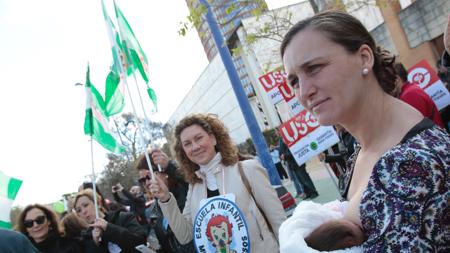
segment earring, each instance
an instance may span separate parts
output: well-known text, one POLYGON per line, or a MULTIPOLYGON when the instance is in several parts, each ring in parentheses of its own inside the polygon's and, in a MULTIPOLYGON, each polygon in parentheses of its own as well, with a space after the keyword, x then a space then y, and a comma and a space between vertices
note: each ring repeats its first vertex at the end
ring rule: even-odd
POLYGON ((363 75, 367 75, 369 73, 369 69, 367 68, 363 68, 362 73, 363 75))

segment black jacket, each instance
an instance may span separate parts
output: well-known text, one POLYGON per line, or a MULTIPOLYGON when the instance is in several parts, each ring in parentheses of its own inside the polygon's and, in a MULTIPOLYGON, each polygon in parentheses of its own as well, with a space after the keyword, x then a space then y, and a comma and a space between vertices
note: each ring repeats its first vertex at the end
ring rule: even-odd
POLYGON ((123 189, 122 193, 125 197, 126 198, 121 198, 118 193, 119 192, 114 192, 113 195, 114 199, 119 203, 123 205, 130 206, 130 212, 134 213, 139 223, 139 224, 143 225, 147 224, 147 220, 145 218, 145 210, 146 206, 145 205, 146 201, 144 196, 141 194, 140 196, 136 197, 132 195, 129 191, 123 189))
POLYGON ((284 142, 283 139, 280 139, 279 144, 279 156, 284 155, 284 160, 287 162, 288 166, 289 169, 294 170, 298 168, 299 167, 304 167, 307 165, 303 164, 299 166, 295 160, 295 159, 288 147, 284 142))
POLYGON ((37 243, 36 243, 32 240, 31 240, 36 248, 42 253, 81 253, 83 252, 80 246, 76 241, 72 239, 59 236, 54 233, 50 233, 44 241, 37 243))
POLYGON ((107 227, 102 236, 102 240, 99 246, 95 245, 92 238, 91 229, 85 236, 84 251, 88 253, 105 253, 109 252, 108 247, 108 243, 113 243, 120 247, 123 253, 138 253, 135 247, 141 244, 146 244, 146 234, 144 228, 137 222, 136 218, 131 212, 118 211, 114 212, 108 212, 104 218, 108 223, 107 227))

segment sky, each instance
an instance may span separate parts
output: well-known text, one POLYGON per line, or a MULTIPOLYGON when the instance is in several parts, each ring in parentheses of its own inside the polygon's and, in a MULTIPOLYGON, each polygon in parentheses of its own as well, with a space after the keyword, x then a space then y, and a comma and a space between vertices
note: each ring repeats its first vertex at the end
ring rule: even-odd
MULTIPOLYGON (((109 42, 101 10, 100 0, 74 0, 70 1, 50 0, 0 0, 0 31, 1 35, 0 58, 0 74, 3 89, 0 93, 0 104, 2 120, 0 127, 0 171, 10 176, 24 181, 13 205, 23 206, 33 203, 50 203, 59 200, 64 193, 74 192, 92 171, 92 164, 90 144, 88 137, 84 135, 83 128, 86 96, 84 87, 74 85, 85 82, 86 65, 89 61, 91 72, 91 81, 102 93, 105 79, 112 59, 109 42)), ((204 51, 195 29, 191 29, 186 36, 180 36, 177 32, 189 12, 184 0, 115 0, 125 15, 148 58, 150 83, 157 95, 159 112, 149 118, 154 121, 166 122, 208 64, 204 51)), ((93 150, 94 170, 99 173, 107 162, 104 149, 95 142, 93 150)), ((271 0, 266 1, 271 9, 295 3, 300 0, 271 0)), ((105 0, 110 16, 114 16, 112 10, 112 0, 105 0)))

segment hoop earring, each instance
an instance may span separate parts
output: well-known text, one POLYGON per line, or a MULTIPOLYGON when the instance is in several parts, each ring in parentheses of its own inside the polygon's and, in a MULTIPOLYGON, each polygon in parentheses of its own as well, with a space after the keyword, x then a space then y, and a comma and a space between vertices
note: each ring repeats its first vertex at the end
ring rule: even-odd
POLYGON ((362 73, 362 75, 367 75, 369 73, 369 69, 367 68, 363 68, 362 73))

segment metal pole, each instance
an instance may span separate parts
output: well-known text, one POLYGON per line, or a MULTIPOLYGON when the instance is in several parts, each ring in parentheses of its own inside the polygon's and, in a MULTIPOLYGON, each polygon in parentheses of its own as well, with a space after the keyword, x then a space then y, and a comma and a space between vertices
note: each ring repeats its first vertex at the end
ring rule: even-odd
POLYGON ((238 74, 233 63, 232 58, 226 43, 220 30, 208 1, 200 0, 200 3, 204 5, 207 9, 206 18, 223 63, 226 69, 229 78, 236 96, 254 144, 262 165, 267 169, 269 175, 270 181, 272 185, 281 185, 281 181, 268 151, 267 145, 249 103, 238 74))

